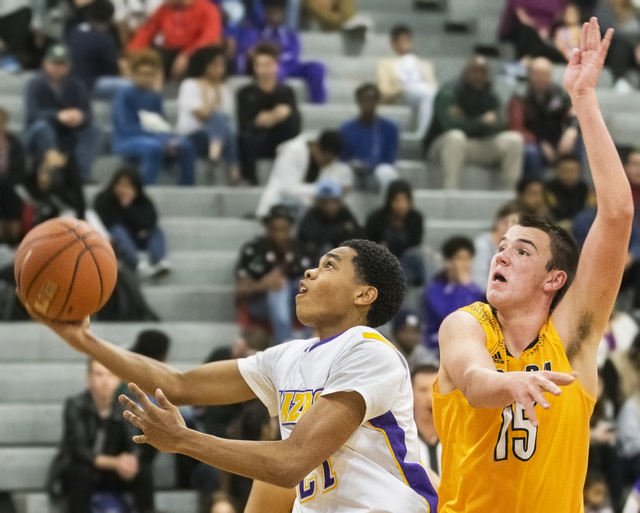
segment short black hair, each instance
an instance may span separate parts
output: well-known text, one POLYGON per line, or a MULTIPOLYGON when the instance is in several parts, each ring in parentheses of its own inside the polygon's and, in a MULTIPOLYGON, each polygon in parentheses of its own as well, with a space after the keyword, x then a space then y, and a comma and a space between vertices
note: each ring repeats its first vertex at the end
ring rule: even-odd
POLYGON ((195 51, 190 58, 186 74, 187 77, 194 78, 203 76, 207 68, 211 62, 220 57, 225 57, 225 49, 221 46, 213 45, 200 48, 195 51))
POLYGON ((323 152, 329 153, 333 155, 338 156, 342 153, 343 147, 343 141, 340 132, 333 130, 324 130, 320 135, 317 141, 318 146, 323 152))
POLYGON ((438 374, 439 370, 438 366, 431 364, 421 364, 414 368, 410 375, 412 383, 416 375, 421 374, 438 374))
POLYGON ((541 230, 550 237, 550 243, 551 257, 546 266, 546 271, 557 270, 563 270, 567 275, 567 280, 564 286, 556 292, 551 304, 550 312, 553 311, 572 283, 576 274, 580 253, 578 246, 574 238, 568 231, 561 227, 535 215, 527 214, 523 214, 520 219, 519 226, 541 230))
POLYGON ((253 59, 260 55, 268 56, 272 58, 276 61, 279 61, 280 55, 280 51, 279 47, 275 44, 271 42, 264 41, 257 44, 254 50, 253 59))
POLYGON ((516 186, 516 193, 521 196, 526 190, 529 186, 535 183, 540 184, 544 186, 544 181, 540 178, 526 177, 519 180, 516 186))
POLYGON ((514 214, 522 214, 522 209, 518 203, 514 201, 510 201, 502 206, 496 213, 494 217, 494 222, 514 214))
POLYGON ((404 35, 413 36, 413 31, 408 25, 404 24, 399 24, 392 27, 390 33, 390 37, 391 41, 396 41, 399 37, 404 35))
POLYGON ((262 0, 262 4, 265 9, 272 8, 286 9, 287 1, 285 0, 262 0))
POLYGON ((566 154, 558 157, 554 163, 555 167, 559 167, 562 163, 566 162, 570 162, 575 163, 579 166, 581 166, 581 162, 579 158, 577 156, 570 154, 566 154))
POLYGON ((368 240, 356 239, 351 239, 340 244, 341 247, 347 247, 353 249, 357 254, 352 258, 356 279, 365 284, 376 288, 378 292, 378 297, 371 305, 367 315, 367 326, 374 328, 385 324, 393 318, 402 306, 407 285, 403 269, 397 258, 385 247, 368 240))
POLYGON ((361 85, 356 89, 355 94, 355 98, 358 103, 363 95, 369 92, 374 92, 377 96, 379 100, 381 98, 381 94, 379 88, 375 84, 371 83, 366 83, 361 85))
POLYGON ((391 209, 391 205, 396 196, 400 194, 403 194, 407 196, 410 202, 413 202, 413 193, 411 185, 407 180, 401 179, 396 179, 390 183, 387 189, 384 207, 388 213, 391 209))
POLYGON ((455 256, 460 250, 466 250, 470 253, 472 257, 475 255, 475 248, 472 240, 465 236, 453 236, 446 240, 441 247, 441 252, 445 260, 449 260, 455 256))
POLYGON ((290 208, 285 205, 281 204, 276 204, 270 208, 266 216, 264 216, 262 220, 264 225, 267 226, 274 220, 279 219, 285 219, 293 224, 295 222, 295 218, 290 208))
POLYGON ((115 11, 114 5, 109 0, 95 0, 86 6, 85 11, 85 15, 88 22, 107 23, 112 21, 115 11))
POLYGON ((148 199, 144 187, 142 179, 138 171, 135 167, 128 165, 123 165, 114 173, 106 189, 111 196, 115 196, 115 188, 119 181, 123 179, 127 179, 136 192, 136 198, 148 199))
POLYGON ((131 349, 132 352, 157 360, 162 361, 166 359, 169 350, 170 340, 166 333, 159 330, 150 329, 140 332, 134 345, 131 349))

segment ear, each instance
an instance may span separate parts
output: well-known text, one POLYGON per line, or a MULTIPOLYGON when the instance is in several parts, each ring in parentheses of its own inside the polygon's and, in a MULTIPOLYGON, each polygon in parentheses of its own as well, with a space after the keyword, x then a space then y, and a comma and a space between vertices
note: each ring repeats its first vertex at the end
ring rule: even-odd
POLYGON ((548 273, 547 281, 546 281, 542 289, 546 292, 556 292, 562 288, 566 284, 567 280, 567 275, 565 271, 559 270, 554 270, 548 273))
POLYGON ((364 286, 360 288, 354 302, 354 304, 358 306, 366 306, 370 305, 377 299, 378 295, 378 291, 375 287, 371 286, 364 286))

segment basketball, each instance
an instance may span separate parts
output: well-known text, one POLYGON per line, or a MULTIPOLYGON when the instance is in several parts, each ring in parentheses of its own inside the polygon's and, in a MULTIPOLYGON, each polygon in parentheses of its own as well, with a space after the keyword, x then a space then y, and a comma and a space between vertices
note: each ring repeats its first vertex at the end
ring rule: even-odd
POLYGON ((117 261, 110 242, 85 221, 69 218, 55 218, 40 224, 28 233, 17 250, 14 271, 19 297, 44 319, 64 322, 79 321, 101 309, 112 294, 115 286, 117 274, 117 261))

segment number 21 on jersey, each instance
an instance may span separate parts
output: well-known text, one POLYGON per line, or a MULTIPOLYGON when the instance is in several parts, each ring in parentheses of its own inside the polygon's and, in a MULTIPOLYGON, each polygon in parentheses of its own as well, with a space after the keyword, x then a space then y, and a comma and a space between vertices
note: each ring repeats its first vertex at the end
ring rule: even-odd
MULTIPOLYGON (((300 499, 300 503, 305 503, 315 498, 318 490, 318 475, 317 468, 312 475, 308 476, 298 484, 298 491, 300 499)), ((330 459, 323 462, 319 468, 320 470, 321 492, 325 493, 333 489, 337 486, 337 479, 331 465, 330 459)))

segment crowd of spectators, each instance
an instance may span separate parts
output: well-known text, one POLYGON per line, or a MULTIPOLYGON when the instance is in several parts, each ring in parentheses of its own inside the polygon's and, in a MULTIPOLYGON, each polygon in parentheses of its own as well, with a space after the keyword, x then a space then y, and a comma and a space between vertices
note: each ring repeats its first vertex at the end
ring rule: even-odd
MULTIPOLYGON (((631 1, 506 0, 499 36, 513 43, 521 84, 506 102, 497 89, 491 61, 481 55, 471 55, 455 81, 439 83, 426 48, 419 48, 409 25, 396 25, 389 33, 390 56, 377 61, 374 83, 362 83, 353 88, 357 117, 315 133, 304 132, 300 101, 287 79, 302 78, 310 103, 328 102, 327 65, 303 57, 300 26, 309 25, 343 33, 347 54, 373 30, 373 20, 356 11, 353 0, 72 0, 66 11, 62 41, 52 41, 41 28, 46 11, 39 0, 0 9, 0 36, 6 53, 0 67, 37 70, 24 89, 25 128, 20 135, 9 132, 9 113, 0 107, 0 244, 16 245, 31 226, 62 214, 89 219, 111 239, 121 266, 115 297, 121 309, 132 311, 126 300, 139 303, 141 321, 154 318, 137 288, 140 280, 159 278, 173 270, 157 210, 146 188, 159 182, 165 168, 173 170, 178 185, 195 186, 198 159, 224 166, 229 185, 251 187, 265 182, 254 216, 265 230, 240 248, 234 272, 235 305, 241 336, 229 346, 214 351, 206 361, 241 358, 298 336, 314 335, 297 321, 294 305, 300 278, 324 253, 348 239, 365 238, 386 246, 400 261, 417 301, 407 303, 385 330, 411 368, 422 461, 438 475, 441 450, 433 419, 431 391, 439 363, 438 329, 444 318, 459 308, 484 299, 490 265, 505 233, 524 214, 536 214, 570 229, 581 246, 597 209, 580 132, 567 92, 553 80, 554 65, 568 61, 584 16, 595 11, 604 27, 617 28, 606 65, 612 71, 617 92, 630 91, 630 74, 640 69, 640 24, 631 1), (459 234, 444 240, 436 256, 425 251, 425 212, 416 203, 414 186, 400 171, 401 136, 421 143, 423 160, 429 170, 438 169, 444 190, 460 190, 475 166, 491 171, 495 188, 514 192, 514 200, 497 207, 490 229, 474 239, 459 234), (111 102, 111 151, 123 161, 110 178, 94 176, 100 135, 93 111, 96 100, 111 102), (390 104, 410 106, 412 129, 405 132, 379 109, 390 104), (177 92, 177 124, 173 127, 165 104, 172 85, 177 92), (97 180, 108 184, 88 203, 82 186, 97 180), (231 74, 248 77, 235 94, 227 80, 231 74), (366 212, 353 206, 354 190, 366 198, 366 212), (274 160, 266 181, 259 164, 262 159, 274 160)), ((96 362, 88 362, 87 391, 66 401, 63 446, 51 469, 50 493, 67 499, 70 512, 134 506, 138 513, 155 512, 151 463, 155 454, 131 444, 131 426, 124 422, 114 394, 128 391, 109 371, 96 362)), ((585 511, 620 512, 626 499, 640 501, 640 354, 640 228, 634 227, 619 301, 598 352, 602 389, 592 418, 590 472, 585 487, 585 511)), ((255 440, 277 439, 277 430, 263 406, 256 403, 184 410, 188 425, 217 436, 255 440)), ((221 513, 243 511, 251 482, 186 459, 177 459, 178 483, 199 489, 202 511, 221 513)), ((164 361, 169 353, 168 338, 162 333, 144 332, 131 350, 164 361)), ((629 148, 620 150, 636 203, 640 201, 640 150, 629 148)))

